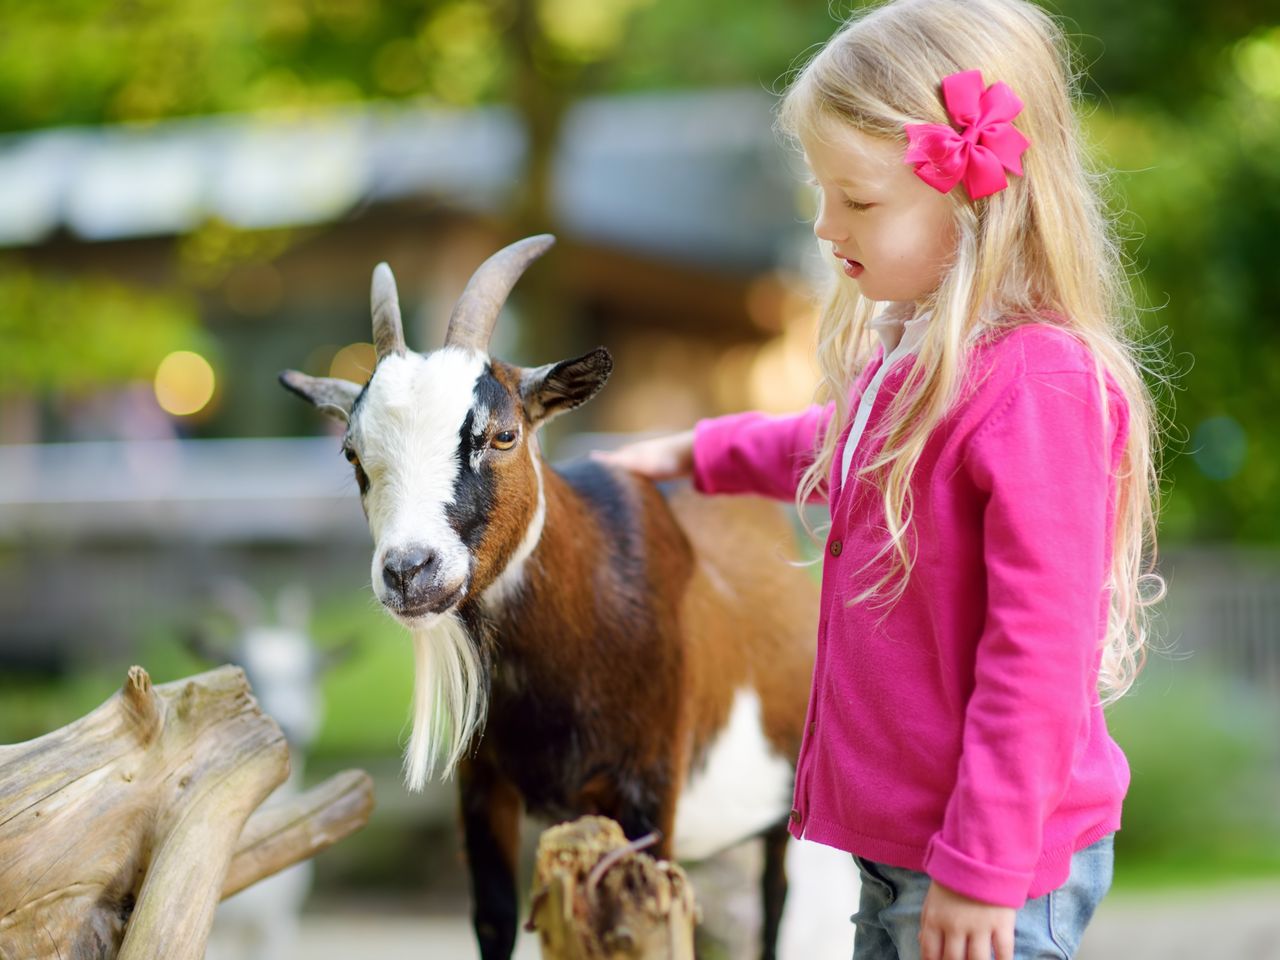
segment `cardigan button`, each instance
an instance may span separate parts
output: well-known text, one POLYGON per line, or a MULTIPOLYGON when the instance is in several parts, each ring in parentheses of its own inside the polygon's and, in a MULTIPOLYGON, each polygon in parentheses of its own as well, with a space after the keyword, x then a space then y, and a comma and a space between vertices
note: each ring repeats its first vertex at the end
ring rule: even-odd
POLYGON ((793 809, 790 814, 790 818, 791 822, 797 824, 801 822, 802 816, 798 809, 793 809))
POLYGON ((834 540, 830 545, 830 552, 833 557, 840 557, 842 550, 842 542, 839 540, 834 540))

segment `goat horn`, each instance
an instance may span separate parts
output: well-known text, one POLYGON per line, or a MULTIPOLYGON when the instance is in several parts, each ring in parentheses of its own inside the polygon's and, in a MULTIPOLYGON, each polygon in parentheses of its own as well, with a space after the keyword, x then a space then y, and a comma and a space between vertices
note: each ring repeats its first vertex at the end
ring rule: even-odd
POLYGON ((445 346, 458 346, 486 352, 498 316, 512 288, 530 263, 541 255, 554 244, 556 238, 548 233, 529 237, 509 245, 488 258, 474 273, 456 304, 451 315, 445 340, 445 346))
POLYGON ((378 362, 392 354, 404 355, 406 349, 397 291, 393 274, 387 263, 381 262, 374 269, 371 288, 371 305, 373 317, 373 337, 378 362))

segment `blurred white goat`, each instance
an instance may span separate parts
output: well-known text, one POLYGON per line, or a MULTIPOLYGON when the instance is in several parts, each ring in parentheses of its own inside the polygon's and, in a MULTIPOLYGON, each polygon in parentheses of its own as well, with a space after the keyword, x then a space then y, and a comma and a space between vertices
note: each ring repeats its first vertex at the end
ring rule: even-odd
MULTIPOLYGON (((283 589, 277 597, 274 624, 268 622, 262 599, 242 582, 227 582, 219 587, 217 601, 220 611, 230 616, 235 628, 234 642, 217 639, 207 626, 194 636, 190 645, 197 656, 214 663, 233 662, 244 669, 260 708, 280 725, 290 747, 291 773, 272 797, 299 793, 306 750, 318 731, 322 716, 321 677, 345 652, 330 655, 316 650, 309 635, 310 601, 305 589, 295 585, 283 589)), ((311 887, 313 868, 309 859, 255 884, 219 905, 205 960, 293 960, 301 911, 311 887)))

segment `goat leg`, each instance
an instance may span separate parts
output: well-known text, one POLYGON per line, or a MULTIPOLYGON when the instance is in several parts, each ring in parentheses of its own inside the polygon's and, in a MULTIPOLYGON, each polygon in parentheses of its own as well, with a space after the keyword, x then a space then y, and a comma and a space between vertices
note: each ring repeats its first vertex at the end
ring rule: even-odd
POLYGON ((494 765, 477 757, 459 764, 459 777, 463 832, 472 890, 473 922, 482 960, 509 960, 514 949, 518 918, 518 902, 516 881, 522 801, 514 785, 500 774, 494 765))
POLYGON ((777 954, 777 943, 783 909, 786 899, 788 882, 785 867, 785 857, 789 834, 786 820, 766 830, 762 837, 764 848, 764 867, 762 879, 763 919, 761 934, 761 960, 774 960, 777 954))

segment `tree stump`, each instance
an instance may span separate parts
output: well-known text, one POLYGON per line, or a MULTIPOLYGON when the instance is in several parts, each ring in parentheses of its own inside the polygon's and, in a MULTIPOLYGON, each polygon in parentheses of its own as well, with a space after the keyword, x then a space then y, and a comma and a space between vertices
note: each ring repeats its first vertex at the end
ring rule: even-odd
POLYGON ((676 864, 655 860, 640 851, 657 836, 628 844, 618 823, 605 817, 588 816, 544 831, 538 844, 531 914, 527 929, 538 931, 545 960, 693 960, 696 911, 692 890, 683 871, 676 864))
POLYGON ((241 669, 226 667, 154 688, 145 670, 133 666, 122 689, 92 713, 35 741, 0 747, 0 960, 155 960, 202 960, 217 901, 291 864, 311 856, 363 826, 372 810, 372 783, 363 771, 345 771, 301 795, 257 809, 288 773, 288 749, 279 727, 257 707, 241 669))

